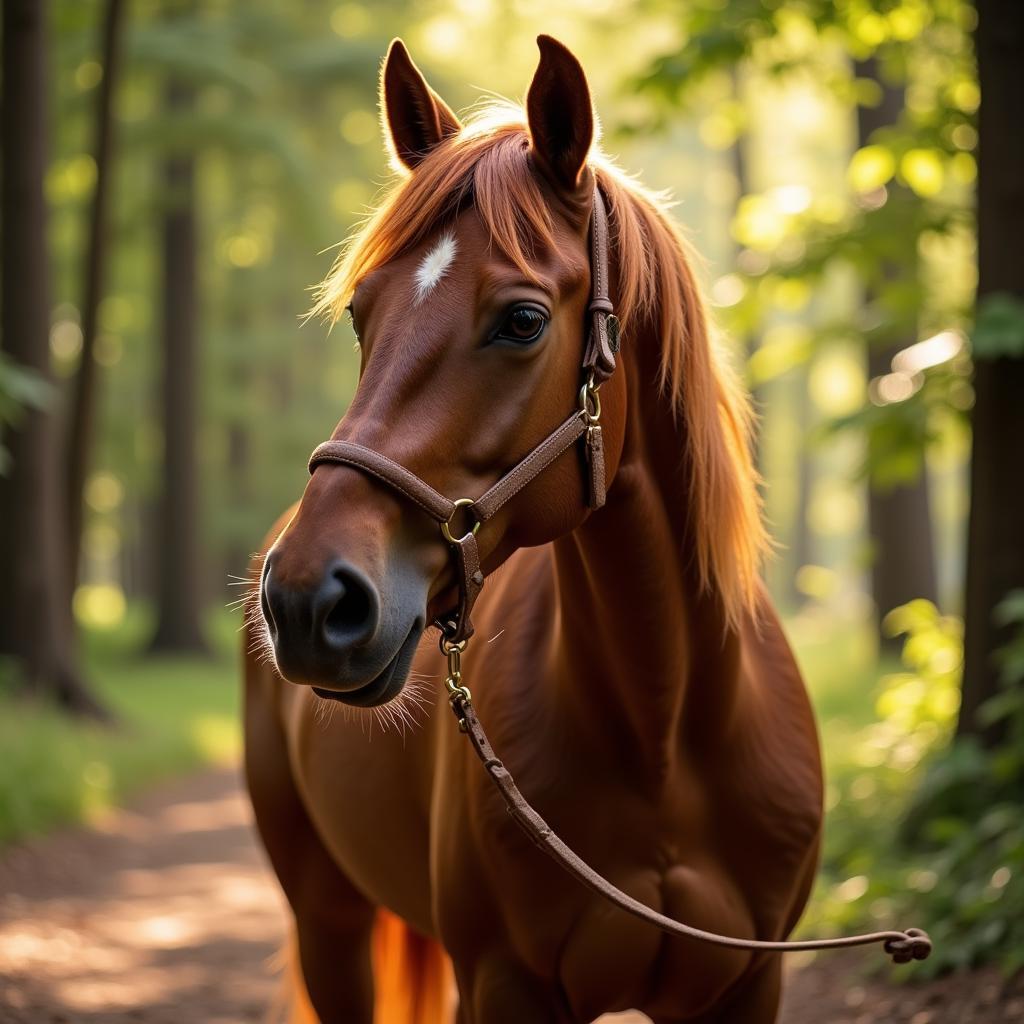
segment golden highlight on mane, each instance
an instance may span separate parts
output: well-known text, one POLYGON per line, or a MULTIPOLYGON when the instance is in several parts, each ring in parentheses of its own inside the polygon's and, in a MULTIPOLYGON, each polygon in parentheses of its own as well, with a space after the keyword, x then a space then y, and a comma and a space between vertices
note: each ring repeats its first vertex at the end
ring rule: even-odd
MULTIPOLYGON (((718 592, 729 624, 735 627, 756 611, 760 562, 768 546, 750 451, 752 417, 748 396, 711 338, 703 299, 692 271, 691 248, 666 211, 664 199, 643 189, 596 150, 588 162, 607 200, 619 293, 613 297, 626 340, 641 326, 661 339, 660 380, 662 390, 684 428, 696 565, 701 585, 718 592)), ((447 140, 387 192, 365 224, 345 246, 329 275, 317 290, 312 314, 338 320, 362 277, 420 243, 472 202, 498 248, 527 278, 532 278, 531 260, 536 249, 554 245, 552 217, 529 161, 529 135, 522 109, 497 102, 477 110, 459 134, 447 140)))

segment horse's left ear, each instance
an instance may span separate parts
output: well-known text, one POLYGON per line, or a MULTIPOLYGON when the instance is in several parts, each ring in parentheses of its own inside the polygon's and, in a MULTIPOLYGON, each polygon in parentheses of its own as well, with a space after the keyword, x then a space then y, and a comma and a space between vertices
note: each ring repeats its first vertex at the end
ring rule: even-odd
POLYGON ((570 191, 576 191, 593 140, 594 126, 590 94, 585 74, 577 58, 561 43, 547 35, 539 35, 537 41, 540 52, 540 61, 527 95, 527 114, 534 158, 542 172, 557 186, 570 191))
POLYGON ((430 87, 412 60, 403 42, 396 38, 389 48, 384 64, 381 80, 381 107, 394 152, 400 162, 410 169, 414 169, 430 151, 446 138, 459 132, 461 128, 459 120, 447 105, 430 87))

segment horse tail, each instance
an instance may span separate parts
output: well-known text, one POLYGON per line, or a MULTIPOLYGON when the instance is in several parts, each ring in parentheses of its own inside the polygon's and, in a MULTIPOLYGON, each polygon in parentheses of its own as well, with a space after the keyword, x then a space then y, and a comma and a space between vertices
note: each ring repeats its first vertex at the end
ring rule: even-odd
MULTIPOLYGON (((441 945, 413 930, 400 918, 385 910, 378 910, 372 940, 372 956, 375 997, 374 1024, 450 1024, 453 1018, 453 987, 450 962, 441 945)), ((287 962, 284 999, 288 1024, 321 1024, 307 993, 300 963, 297 939, 293 930, 284 951, 287 962)), ((272 1014, 272 1020, 280 1020, 279 1016, 272 1014)))
POLYGON ((441 944, 413 930, 404 920, 384 910, 378 910, 373 939, 373 968, 375 988, 374 1024, 450 1024, 453 1018, 453 988, 450 963, 441 944))

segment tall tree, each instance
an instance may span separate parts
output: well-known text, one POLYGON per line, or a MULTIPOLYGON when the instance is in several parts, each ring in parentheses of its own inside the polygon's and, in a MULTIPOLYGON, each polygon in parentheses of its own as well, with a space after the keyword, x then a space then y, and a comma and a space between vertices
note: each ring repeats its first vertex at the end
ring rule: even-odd
MULTIPOLYGON (((917 479, 892 486, 880 486, 876 480, 870 480, 868 491, 868 527, 873 549, 871 569, 872 592, 879 619, 893 609, 915 598, 937 599, 932 526, 927 468, 923 457, 917 479)), ((856 64, 857 78, 871 80, 878 85, 879 102, 873 105, 860 104, 857 108, 858 146, 864 147, 870 144, 875 133, 898 123, 904 106, 903 89, 891 83, 881 74, 876 57, 872 56, 856 64)), ((891 372, 893 356, 902 348, 914 342, 917 338, 908 337, 868 347, 867 357, 869 378, 877 378, 891 372)), ((891 282, 908 273, 916 274, 916 263, 898 266, 890 261, 882 270, 887 281, 891 282)), ((890 185, 891 201, 906 200, 906 188, 893 181, 890 185)), ((902 639, 882 637, 882 644, 895 652, 902 646, 902 639)), ((870 303, 875 296, 869 292, 864 299, 870 303)))
POLYGON ((996 726, 983 727, 977 716, 978 708, 998 690, 999 678, 993 655, 1009 638, 993 619, 993 608, 1010 590, 1024 588, 1024 476, 1021 472, 1020 442, 1024 435, 1024 277, 1019 251, 1024 233, 1024 134, 1020 130, 1020 62, 1024 47, 1024 5, 1003 0, 978 0, 978 24, 975 38, 980 82, 978 212, 979 312, 975 343, 975 403, 972 416, 971 507, 969 515, 965 615, 965 665, 958 733, 979 735, 989 743, 1000 737, 996 726), (983 341, 982 328, 987 315, 1001 309, 1001 328, 983 341))
MULTIPOLYGON (((36 694, 50 698, 71 711, 104 717, 103 710, 86 688, 77 670, 74 648, 56 415, 52 409, 28 411, 10 432, 8 445, 14 466, 4 488, 4 521, 0 568, 9 604, 2 617, 10 624, 3 634, 3 650, 18 661, 26 687, 36 694)), ((34 0, 5 0, 3 11, 2 125, 2 188, 0 204, 3 225, 0 323, 5 351, 16 361, 49 380, 49 268, 43 183, 47 166, 46 5, 34 0)))
POLYGON ((84 293, 81 313, 82 323, 82 343, 80 364, 74 380, 69 424, 67 464, 68 534, 69 577, 74 585, 78 579, 84 507, 84 491, 93 439, 97 389, 97 366, 95 355, 99 305, 103 294, 107 255, 107 225, 113 155, 113 98, 120 68, 120 44, 124 7, 123 0, 108 0, 103 26, 103 76, 100 83, 96 108, 95 147, 96 183, 92 201, 91 220, 84 264, 84 293))
MULTIPOLYGON (((199 490, 196 446, 198 385, 197 364, 197 302, 195 156, 190 150, 173 150, 164 160, 164 186, 162 296, 163 362, 162 385, 164 449, 163 487, 160 502, 160 529, 157 630, 152 643, 153 650, 179 652, 204 650, 199 614, 203 606, 199 556, 199 490)), ((179 117, 194 106, 194 88, 173 76, 166 87, 165 106, 170 117, 179 117)))

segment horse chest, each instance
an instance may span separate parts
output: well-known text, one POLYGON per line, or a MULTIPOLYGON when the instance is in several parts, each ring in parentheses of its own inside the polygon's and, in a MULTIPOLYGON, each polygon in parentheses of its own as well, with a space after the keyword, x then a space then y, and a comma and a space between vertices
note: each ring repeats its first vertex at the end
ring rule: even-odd
MULTIPOLYGON (((489 808, 476 820, 467 858, 471 862, 454 877, 441 880, 440 903, 460 905, 463 934, 472 935, 472 958, 477 964, 499 962, 506 975, 521 971, 542 980, 573 1005, 593 1006, 595 1017, 607 1009, 627 1005, 631 994, 640 990, 656 959, 659 934, 607 905, 569 877, 537 848, 501 810, 504 820, 489 808), (469 923, 465 919, 468 889, 474 889, 469 923), (588 967, 581 973, 574 964, 585 961, 588 967), (467 879, 475 879, 475 886, 467 886, 467 879)), ((631 871, 605 848, 604 855, 594 857, 603 872, 643 898, 657 900, 658 880, 656 873, 631 871)), ((458 961, 463 942, 445 929, 445 941, 458 961)), ((593 855, 592 843, 573 841, 585 855, 593 855)), ((547 812, 552 823, 562 816, 555 812, 547 812)))
MULTIPOLYGON (((442 909, 442 936, 458 962, 461 956, 475 964, 499 962, 505 973, 518 970, 546 981, 572 1008, 575 1019, 588 1020, 608 1011, 641 1006, 648 997, 667 988, 658 971, 666 940, 659 931, 613 907, 568 876, 523 834, 475 771, 465 777, 466 797, 463 811, 444 824, 461 838, 448 844, 451 856, 440 862, 438 901, 442 909)), ((523 789, 529 791, 545 819, 568 843, 612 881, 652 907, 663 909, 676 905, 709 924, 722 907, 741 903, 734 889, 713 870, 689 868, 680 874, 678 860, 695 861, 685 837, 686 823, 633 795, 623 785, 609 786, 600 769, 539 772, 513 750, 511 758, 520 762, 523 789)), ((700 971, 687 970, 674 978, 669 986, 673 1005, 701 1006, 741 974, 746 957, 689 950, 700 971)))

